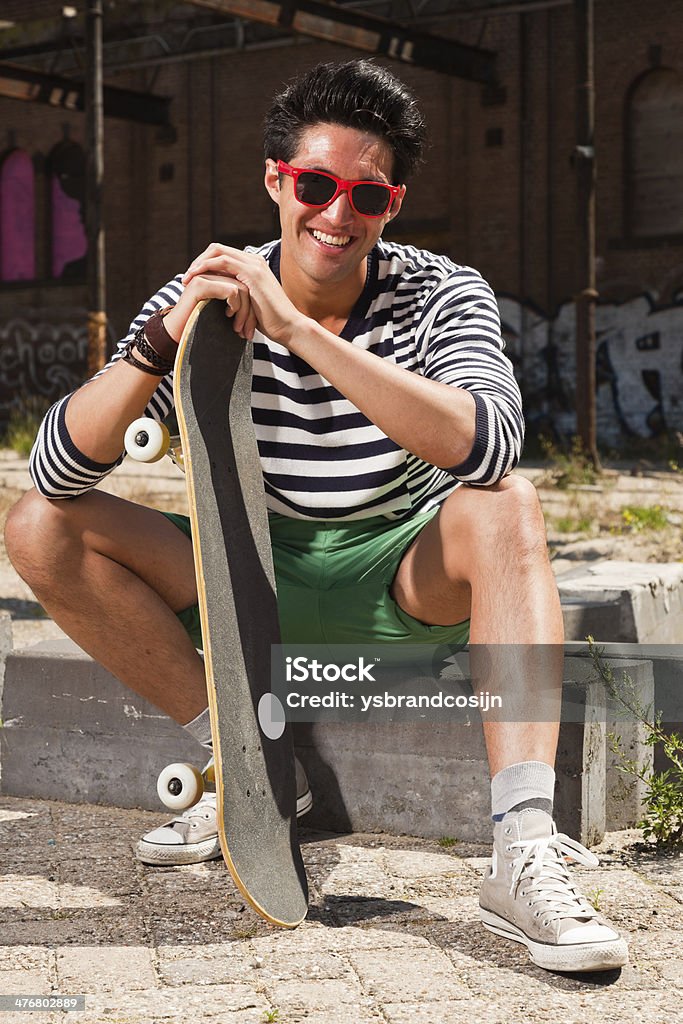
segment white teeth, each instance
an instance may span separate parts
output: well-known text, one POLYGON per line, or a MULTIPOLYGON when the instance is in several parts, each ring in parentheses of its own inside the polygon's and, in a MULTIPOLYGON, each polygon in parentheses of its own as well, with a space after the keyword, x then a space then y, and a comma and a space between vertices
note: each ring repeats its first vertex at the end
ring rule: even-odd
POLYGON ((313 228, 312 233, 315 238, 327 244, 343 247, 345 245, 350 241, 350 236, 331 236, 314 229, 313 228))

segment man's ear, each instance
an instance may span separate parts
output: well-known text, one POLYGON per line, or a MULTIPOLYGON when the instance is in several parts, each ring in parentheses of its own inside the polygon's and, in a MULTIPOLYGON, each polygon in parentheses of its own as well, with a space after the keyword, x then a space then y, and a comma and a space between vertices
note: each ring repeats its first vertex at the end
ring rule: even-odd
POLYGON ((276 161, 268 158, 265 162, 264 184, 272 200, 278 205, 280 201, 280 184, 276 161))
POLYGON ((388 221, 394 219, 399 213, 403 203, 406 192, 406 186, 402 185, 398 194, 394 200, 388 215, 388 221))

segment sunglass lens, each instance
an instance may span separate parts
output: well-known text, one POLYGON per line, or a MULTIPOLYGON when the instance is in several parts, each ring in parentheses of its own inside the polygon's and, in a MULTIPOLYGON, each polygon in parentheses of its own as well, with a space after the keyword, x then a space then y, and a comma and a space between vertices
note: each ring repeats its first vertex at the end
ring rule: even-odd
POLYGON ((387 212, 391 197, 390 189, 380 184, 365 183, 354 186, 352 192, 354 205, 359 213, 369 216, 380 216, 387 212))
POLYGON ((324 206, 330 201, 336 190, 336 184, 334 180, 326 175, 313 172, 305 172, 299 174, 296 185, 296 196, 299 201, 305 204, 315 206, 324 206))

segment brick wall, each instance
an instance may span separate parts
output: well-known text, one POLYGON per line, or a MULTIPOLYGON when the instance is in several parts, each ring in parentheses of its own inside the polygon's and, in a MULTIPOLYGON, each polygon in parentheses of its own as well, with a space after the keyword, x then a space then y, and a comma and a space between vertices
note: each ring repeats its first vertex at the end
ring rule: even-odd
MULTIPOLYGON (((480 86, 407 66, 390 64, 417 94, 431 127, 432 140, 425 169, 411 182, 402 214, 391 228, 391 236, 432 248, 479 268, 499 295, 518 304, 510 345, 520 370, 535 380, 532 401, 553 410, 536 330, 542 323, 546 344, 557 345, 571 402, 573 331, 556 330, 557 319, 571 321, 570 303, 578 283, 575 253, 576 199, 571 157, 575 134, 573 13, 570 6, 528 13, 440 23, 438 31, 497 51, 506 101, 490 104, 480 86)), ((271 96, 287 79, 321 59, 348 58, 350 50, 308 40, 304 43, 162 67, 155 79, 154 92, 172 96, 172 120, 178 136, 172 143, 154 128, 108 119, 106 123, 106 191, 108 307, 113 335, 120 335, 148 294, 181 269, 213 239, 240 244, 267 239, 277 232, 274 210, 262 186, 261 120, 271 96)), ((647 293, 651 302, 673 304, 677 323, 676 293, 683 282, 683 247, 677 240, 635 245, 624 238, 624 109, 629 87, 656 60, 683 73, 683 2, 603 0, 596 5, 596 58, 597 244, 599 287, 606 302, 628 303, 647 293)), ((0 99, 0 116, 5 127, 16 132, 16 143, 33 155, 47 152, 61 137, 65 123, 73 139, 84 141, 83 115, 0 99)), ((39 282, 30 286, 0 286, 0 324, 22 310, 58 319, 63 308, 71 318, 86 306, 85 288, 39 282)), ((666 365, 680 384, 674 328, 668 315, 666 365)), ((146 71, 116 75, 110 83, 144 90, 146 71)), ((46 254, 46 197, 40 193, 39 234, 46 254)), ((668 425, 682 429, 677 402, 668 402, 668 425)), ((633 347, 641 336, 642 317, 633 315, 633 347)), ((619 350, 618 360, 630 360, 629 344, 619 350)))

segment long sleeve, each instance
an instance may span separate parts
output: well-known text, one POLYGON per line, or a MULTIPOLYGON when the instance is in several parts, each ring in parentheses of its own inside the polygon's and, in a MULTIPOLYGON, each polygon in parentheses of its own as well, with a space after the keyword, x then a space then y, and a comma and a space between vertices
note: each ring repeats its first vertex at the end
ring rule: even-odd
POLYGON ((498 309, 492 290, 479 274, 469 268, 460 268, 459 272, 439 284, 425 305, 419 331, 422 335, 425 377, 468 390, 474 397, 476 408, 476 432, 473 446, 467 460, 448 470, 457 479, 470 484, 484 486, 496 483, 513 469, 520 457, 524 435, 521 393, 509 360, 504 354, 498 309))
MULTIPOLYGON (((77 448, 69 434, 66 423, 66 410, 71 394, 56 402, 47 413, 40 427, 31 453, 29 466, 32 479, 37 490, 46 497, 54 499, 75 497, 92 488, 124 460, 124 452, 111 464, 97 463, 88 458, 77 448)), ((125 347, 135 333, 155 311, 177 302, 182 292, 181 277, 179 274, 148 300, 132 322, 126 335, 119 343, 109 363, 82 387, 87 387, 91 382, 109 371, 122 356, 125 347)), ((173 372, 162 378, 143 414, 160 421, 164 419, 173 407, 173 372)))

